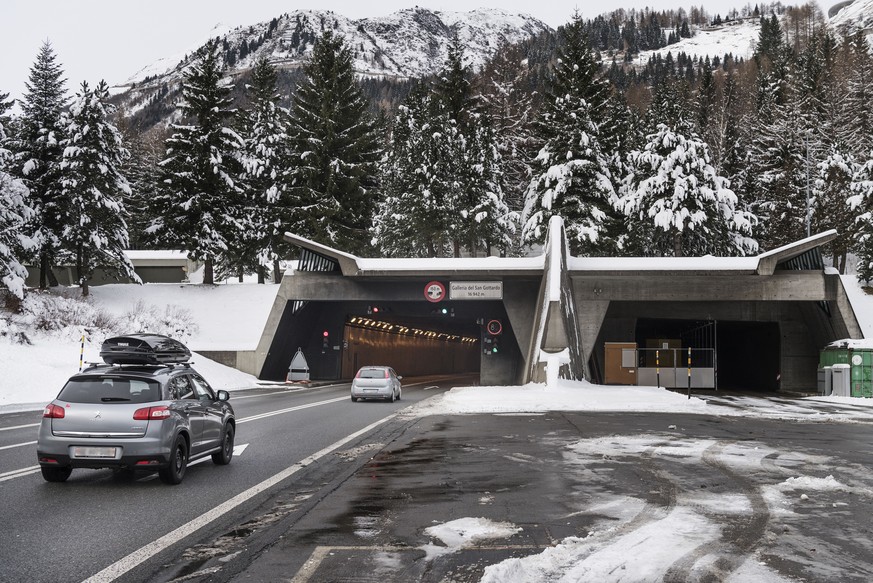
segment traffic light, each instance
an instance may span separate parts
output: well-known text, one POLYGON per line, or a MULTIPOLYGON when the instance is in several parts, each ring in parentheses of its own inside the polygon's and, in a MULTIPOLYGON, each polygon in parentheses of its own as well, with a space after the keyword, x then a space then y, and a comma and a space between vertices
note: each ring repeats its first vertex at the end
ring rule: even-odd
POLYGON ((323 338, 322 352, 324 353, 329 347, 329 332, 328 330, 324 330, 322 334, 323 338))
POLYGON ((492 339, 491 346, 491 352, 496 355, 499 351, 500 347, 500 337, 495 335, 492 339))

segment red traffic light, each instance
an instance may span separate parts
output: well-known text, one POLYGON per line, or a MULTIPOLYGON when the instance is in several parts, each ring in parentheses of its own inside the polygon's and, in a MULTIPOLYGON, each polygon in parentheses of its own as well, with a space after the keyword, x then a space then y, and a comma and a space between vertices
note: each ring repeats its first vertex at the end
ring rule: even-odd
POLYGON ((327 338, 329 336, 329 332, 326 330, 324 331, 323 332, 323 337, 327 338))

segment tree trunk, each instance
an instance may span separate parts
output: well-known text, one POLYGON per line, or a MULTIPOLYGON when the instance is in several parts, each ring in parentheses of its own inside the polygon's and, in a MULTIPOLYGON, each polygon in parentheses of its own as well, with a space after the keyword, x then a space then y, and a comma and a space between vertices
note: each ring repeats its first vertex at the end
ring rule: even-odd
POLYGON ((39 289, 44 290, 48 288, 49 259, 47 253, 40 253, 40 268, 39 285, 39 289))
POLYGON ((458 240, 453 240, 453 253, 455 258, 459 258, 460 256, 460 244, 458 240))
POLYGON ((213 262, 211 257, 205 259, 204 266, 204 273, 203 284, 212 285, 214 281, 213 262))
POLYGON ((240 268, 238 272, 238 281, 239 283, 243 283, 244 281, 244 273, 242 268, 240 268))
POLYGON ((280 264, 278 259, 273 260, 273 281, 277 284, 281 282, 280 264))
POLYGON ((682 246, 682 232, 677 232, 673 234, 673 243, 674 257, 684 257, 682 246))
POLYGON ((839 271, 840 274, 843 275, 845 274, 846 265, 847 261, 847 252, 843 251, 840 256, 839 271))
POLYGON ((257 272, 257 283, 260 284, 264 284, 265 282, 265 269, 262 265, 258 265, 257 272))

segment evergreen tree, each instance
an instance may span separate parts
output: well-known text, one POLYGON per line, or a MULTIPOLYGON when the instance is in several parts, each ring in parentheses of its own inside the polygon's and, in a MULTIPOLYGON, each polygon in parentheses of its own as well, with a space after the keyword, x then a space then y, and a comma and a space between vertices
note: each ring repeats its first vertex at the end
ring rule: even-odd
POLYGON ((496 246, 505 254, 512 244, 512 236, 515 232, 518 217, 505 203, 503 191, 503 177, 500 166, 501 158, 487 116, 475 113, 465 136, 461 134, 455 142, 461 153, 458 178, 462 186, 459 197, 454 197, 458 204, 455 212, 451 214, 455 224, 450 226, 453 241, 464 242, 473 257, 480 248, 488 254, 492 246, 496 246))
POLYGON ((479 99, 491 122, 501 163, 507 206, 518 213, 523 209, 524 194, 530 181, 530 173, 527 161, 533 155, 530 131, 533 112, 532 98, 525 85, 529 82, 529 65, 519 45, 505 45, 487 65, 480 77, 481 88, 479 99))
POLYGON ((162 243, 182 246, 192 259, 204 262, 203 284, 214 284, 214 266, 231 245, 237 244, 248 227, 241 189, 237 184, 237 178, 241 172, 238 156, 243 144, 239 135, 232 128, 236 112, 230 108, 230 88, 224 81, 216 40, 211 40, 198 51, 192 64, 184 76, 181 109, 188 124, 173 124, 174 134, 166 141, 167 157, 161 163, 163 174, 163 192, 155 199, 155 220, 150 229, 162 243))
POLYGON ((243 185, 251 212, 252 227, 246 238, 240 260, 243 265, 255 262, 259 283, 264 283, 264 267, 272 267, 274 282, 280 282, 279 259, 288 252, 283 236, 286 230, 296 230, 295 225, 300 219, 297 215, 301 210, 291 202, 285 179, 289 164, 289 140, 287 132, 288 116, 286 110, 278 107, 277 78, 276 70, 265 57, 260 57, 254 65, 250 84, 246 87, 250 105, 243 117, 243 135, 245 143, 243 158, 245 173, 243 185))
POLYGON ((851 155, 845 156, 835 145, 824 160, 817 165, 817 174, 814 184, 813 192, 814 200, 812 220, 815 232, 821 232, 830 229, 837 229, 837 237, 828 246, 833 258, 833 264, 841 273, 845 273, 847 256, 855 237, 855 223, 854 216, 849 210, 848 199, 851 193, 852 181, 858 169, 851 155))
POLYGON ((873 148, 873 59, 867 39, 866 32, 860 30, 852 35, 851 42, 847 44, 849 51, 847 67, 848 75, 844 99, 836 110, 840 115, 837 129, 840 137, 847 146, 851 154, 857 159, 865 158, 873 148))
POLYGON ((527 192, 522 219, 523 225, 522 238, 526 243, 543 242, 551 215, 563 216, 566 231, 573 253, 589 255, 614 252, 616 245, 615 233, 619 230, 620 220, 613 206, 616 199, 607 155, 601 146, 601 128, 596 121, 603 117, 609 87, 598 76, 598 66, 582 31, 582 22, 578 16, 564 28, 564 43, 559 51, 553 82, 534 127, 535 142, 542 144, 533 163, 533 177, 527 192))
POLYGON ((373 230, 374 240, 383 253, 390 256, 429 257, 445 256, 450 253, 451 246, 448 235, 452 209, 450 196, 454 171, 450 137, 444 129, 448 124, 448 116, 434 116, 433 111, 438 110, 424 85, 420 85, 410 93, 395 118, 385 161, 382 166, 382 187, 383 197, 379 205, 373 230))
POLYGON ((109 96, 108 87, 102 80, 93 90, 84 82, 64 119, 63 161, 60 166, 58 199, 63 201, 67 220, 62 232, 63 242, 75 256, 78 280, 83 296, 89 296, 89 282, 96 267, 115 269, 121 276, 140 281, 125 251, 129 244, 122 197, 131 192, 128 182, 121 172, 122 163, 128 152, 123 147, 120 133, 108 118, 115 110, 108 102, 109 96))
POLYGON ((306 213, 305 222, 300 225, 301 234, 354 253, 366 251, 369 247, 368 231, 372 224, 376 200, 374 193, 377 175, 377 162, 381 154, 377 130, 367 111, 367 105, 354 76, 351 52, 341 38, 328 29, 314 46, 311 61, 304 66, 306 78, 294 95, 290 131, 292 142, 294 173, 292 178, 293 194, 306 213))
POLYGON ((475 110, 470 79, 472 74, 469 66, 464 65, 463 48, 456 34, 449 43, 447 58, 442 70, 438 74, 433 89, 439 101, 433 102, 442 104, 443 110, 449 118, 462 125, 468 122, 468 117, 475 110))
POLYGON ((750 237, 755 218, 749 214, 737 209, 737 200, 726 179, 717 175, 711 164, 707 144, 694 134, 686 136, 664 124, 659 124, 656 131, 650 135, 644 149, 630 153, 629 162, 631 170, 621 202, 624 212, 631 218, 632 226, 651 238, 645 254, 671 254, 676 257, 688 256, 745 254, 757 250, 757 244, 750 237))
POLYGON ((39 285, 42 290, 57 283, 50 269, 58 258, 62 246, 61 233, 65 220, 65 208, 56 198, 58 189, 54 188, 63 153, 60 143, 64 138, 61 125, 61 115, 68 103, 62 69, 50 44, 44 42, 30 71, 24 98, 21 103, 22 113, 13 147, 16 162, 15 173, 30 191, 31 205, 35 212, 27 229, 36 243, 35 254, 40 267, 39 285))
POLYGON ((459 257, 463 246, 474 256, 482 248, 487 254, 493 244, 505 251, 512 244, 511 235, 514 231, 515 214, 509 212, 504 200, 500 153, 497 149, 495 135, 488 118, 479 111, 471 88, 469 67, 464 65, 464 54, 458 39, 454 38, 449 48, 448 56, 434 86, 435 99, 431 101, 431 118, 446 144, 445 150, 434 155, 433 161, 454 169, 443 183, 447 188, 444 202, 448 212, 446 219, 447 235, 452 242, 454 256, 459 257))
POLYGON ((154 210, 152 203, 159 195, 161 184, 161 170, 159 165, 165 152, 164 145, 166 138, 154 128, 148 132, 138 132, 125 122, 125 118, 120 118, 119 121, 123 142, 127 145, 130 155, 124 167, 124 172, 130 186, 130 193, 124 197, 124 205, 129 217, 127 221, 131 249, 147 249, 156 247, 147 231, 155 218, 152 214, 154 210))
POLYGON ((22 181, 10 174, 12 163, 12 153, 7 149, 10 139, 5 130, 8 120, 6 113, 12 104, 7 98, 9 94, 0 93, 0 283, 16 297, 23 298, 25 282, 28 272, 23 264, 25 255, 35 246, 35 242, 24 231, 28 221, 33 217, 34 211, 29 205, 29 191, 22 181))
POLYGON ((853 177, 851 187, 851 195, 848 200, 849 207, 854 214, 855 218, 854 248, 858 258, 856 267, 859 281, 869 283, 873 276, 873 153, 872 151, 865 163, 858 169, 853 177))

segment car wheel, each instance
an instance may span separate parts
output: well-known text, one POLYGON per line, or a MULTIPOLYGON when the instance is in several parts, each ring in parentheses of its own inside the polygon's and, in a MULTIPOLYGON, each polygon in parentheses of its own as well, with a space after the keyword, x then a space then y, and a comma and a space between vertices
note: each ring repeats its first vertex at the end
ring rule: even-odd
POLYGON ((356 397, 352 396, 351 399, 352 402, 356 402, 359 400, 356 397))
POLYGON ((402 396, 402 388, 398 388, 397 395, 397 400, 400 401, 402 396))
POLYGON ((48 467, 42 466, 41 471, 44 479, 49 482, 65 482, 71 474, 73 468, 68 466, 62 467, 48 467))
POLYGON ((233 454, 235 431, 233 426, 227 423, 224 434, 221 451, 216 453, 212 454, 212 461, 218 465, 225 465, 229 464, 232 458, 233 454))
POLYGON ((159 476, 164 483, 174 485, 181 483, 186 471, 188 459, 188 449, 187 444, 183 436, 179 435, 175 441, 168 466, 159 470, 159 476))
POLYGON ((395 402, 396 398, 395 392, 394 392, 392 388, 392 392, 388 400, 392 403, 395 402))

